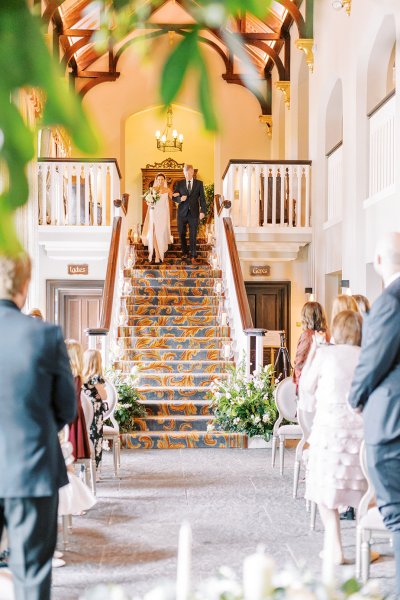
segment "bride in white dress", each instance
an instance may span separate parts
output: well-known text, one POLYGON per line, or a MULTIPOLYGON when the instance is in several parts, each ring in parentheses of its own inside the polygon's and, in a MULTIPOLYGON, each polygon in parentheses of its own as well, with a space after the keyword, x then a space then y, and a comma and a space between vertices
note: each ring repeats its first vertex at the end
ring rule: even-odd
POLYGON ((165 253, 171 241, 170 221, 169 200, 172 194, 167 185, 166 177, 163 173, 159 173, 155 179, 153 188, 159 192, 160 198, 153 207, 148 207, 142 233, 142 241, 144 245, 148 247, 149 255, 149 261, 151 262, 153 258, 153 253, 155 253, 155 263, 163 262, 165 253))

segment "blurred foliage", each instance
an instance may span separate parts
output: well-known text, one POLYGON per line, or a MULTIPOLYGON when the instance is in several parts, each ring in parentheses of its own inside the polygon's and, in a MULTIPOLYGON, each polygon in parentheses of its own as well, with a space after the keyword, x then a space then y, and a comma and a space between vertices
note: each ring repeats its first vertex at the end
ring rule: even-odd
MULTIPOLYGON (((37 88, 43 92, 44 110, 40 126, 62 125, 78 149, 86 153, 95 153, 98 147, 96 134, 84 114, 78 95, 71 90, 57 62, 51 55, 45 43, 39 15, 30 12, 27 0, 10 0, 0 4, 0 42, 1 46, 0 63, 0 166, 2 170, 2 192, 0 196, 0 253, 12 254, 21 250, 14 226, 14 211, 26 203, 29 193, 27 174, 27 164, 35 157, 36 141, 36 131, 32 130, 24 120, 18 108, 16 98, 18 91, 25 88, 37 88)), ((189 71, 197 75, 198 101, 206 129, 215 131, 218 125, 207 66, 201 47, 200 30, 207 27, 222 31, 224 40, 244 65, 247 75, 246 86, 258 85, 258 76, 240 43, 240 36, 226 31, 229 18, 240 16, 246 11, 263 19, 272 0, 199 0, 195 3, 188 0, 184 7, 196 22, 192 28, 188 29, 166 58, 160 83, 160 95, 165 105, 170 104, 178 95, 189 71)), ((162 4, 162 0, 154 0, 145 4, 142 0, 97 0, 96 6, 100 7, 100 27, 93 37, 98 51, 106 51, 110 42, 120 41, 135 28, 140 28, 155 8, 162 4)), ((84 10, 91 11, 91 4, 84 10)))

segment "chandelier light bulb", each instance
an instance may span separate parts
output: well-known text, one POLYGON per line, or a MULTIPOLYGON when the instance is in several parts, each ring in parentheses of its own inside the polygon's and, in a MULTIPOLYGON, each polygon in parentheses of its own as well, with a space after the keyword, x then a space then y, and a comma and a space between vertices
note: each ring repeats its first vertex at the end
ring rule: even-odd
POLYGON ((166 141, 166 136, 164 133, 161 138, 161 140, 164 144, 166 141))
POLYGON ((178 136, 177 130, 175 129, 174 128, 172 135, 175 140, 178 136))
POLYGON ((342 0, 332 0, 332 7, 336 10, 341 10, 343 8, 343 4, 342 0))
POLYGON ((178 138, 180 142, 183 142, 184 136, 183 138, 183 134, 179 134, 179 137, 178 138))
POLYGON ((157 149, 163 152, 173 152, 182 151, 183 134, 178 133, 177 129, 173 126, 173 117, 172 108, 173 107, 169 106, 167 112, 167 119, 166 126, 164 130, 157 130, 155 136, 156 137, 157 149))
POLYGON ((158 130, 155 132, 155 136, 157 140, 160 139, 161 132, 159 131, 161 130, 158 130))

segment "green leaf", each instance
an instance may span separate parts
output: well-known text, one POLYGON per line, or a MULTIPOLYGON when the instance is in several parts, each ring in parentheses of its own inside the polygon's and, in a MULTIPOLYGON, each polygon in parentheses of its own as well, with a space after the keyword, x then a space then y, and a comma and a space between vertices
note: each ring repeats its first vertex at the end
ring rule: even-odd
POLYGON ((352 578, 344 583, 342 586, 342 591, 348 596, 349 596, 356 593, 361 590, 361 586, 358 581, 354 578, 352 578))
POLYGON ((213 99, 207 68, 202 53, 199 52, 198 62, 198 66, 200 73, 198 95, 200 108, 203 116, 205 127, 208 131, 218 131, 218 123, 213 101, 213 99))
POLYGON ((161 84, 160 89, 161 97, 165 105, 169 105, 176 97, 182 85, 186 73, 190 64, 196 62, 198 58, 198 31, 197 28, 186 34, 182 41, 173 49, 164 65, 161 78, 161 84))

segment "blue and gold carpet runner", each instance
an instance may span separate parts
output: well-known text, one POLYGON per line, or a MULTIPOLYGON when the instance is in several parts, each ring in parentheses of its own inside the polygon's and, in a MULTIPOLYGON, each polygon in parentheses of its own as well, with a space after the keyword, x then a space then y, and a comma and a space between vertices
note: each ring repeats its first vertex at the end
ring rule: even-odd
MULTIPOLYGON (((224 359, 224 345, 230 341, 230 328, 220 326, 219 311, 219 297, 214 290, 216 281, 220 280, 221 272, 212 269, 208 262, 209 247, 203 239, 198 239, 198 264, 192 265, 183 263, 179 244, 175 242, 169 249, 162 264, 149 264, 146 247, 136 244, 136 262, 133 269, 125 271, 125 277, 131 277, 132 290, 126 300, 128 319, 127 326, 119 327, 118 334, 124 350, 117 367, 128 373, 136 366, 140 369, 139 396, 147 411, 147 417, 135 420, 135 430, 126 436, 127 447, 135 449, 144 448, 172 449, 209 447, 232 448, 246 445, 246 437, 236 434, 208 430, 214 419, 207 394, 214 380, 224 377, 226 363, 224 359)), ((176 241, 178 235, 173 231, 176 241)))

